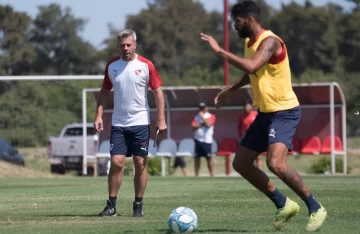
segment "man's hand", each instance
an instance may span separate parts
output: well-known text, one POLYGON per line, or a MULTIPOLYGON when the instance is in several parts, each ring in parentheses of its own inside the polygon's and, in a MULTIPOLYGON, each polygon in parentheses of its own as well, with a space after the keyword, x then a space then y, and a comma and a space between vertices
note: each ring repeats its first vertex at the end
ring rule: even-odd
POLYGON ((159 130, 159 134, 160 133, 164 132, 167 128, 167 126, 165 120, 159 120, 156 125, 156 129, 159 130))
POLYGON ((94 126, 95 130, 99 133, 103 130, 103 121, 101 117, 97 117, 94 122, 94 126))
POLYGON ((230 95, 233 92, 229 89, 225 89, 227 90, 223 90, 222 92, 218 93, 214 100, 214 103, 217 109, 219 109, 224 102, 230 95))
POLYGON ((213 37, 203 33, 201 33, 201 39, 208 42, 211 47, 214 51, 216 53, 220 53, 222 49, 219 45, 218 43, 213 37))

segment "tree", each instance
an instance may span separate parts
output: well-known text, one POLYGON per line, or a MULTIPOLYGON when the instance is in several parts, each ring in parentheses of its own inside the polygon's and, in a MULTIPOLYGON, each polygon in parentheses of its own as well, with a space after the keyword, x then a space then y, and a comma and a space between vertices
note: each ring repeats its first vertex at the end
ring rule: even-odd
MULTIPOLYGON (((31 66, 36 58, 36 55, 34 49, 33 44, 29 42, 27 35, 29 29, 31 24, 31 18, 25 13, 15 12, 11 6, 0 6, 0 51, 1 49, 0 58, 0 75, 20 75, 27 74, 29 71, 31 66)), ((1 86, 0 88, 0 95, 1 93, 1 86)))
POLYGON ((339 54, 337 44, 340 30, 338 26, 340 18, 338 7, 334 5, 329 5, 329 7, 315 7, 309 2, 307 2, 304 7, 294 2, 288 5, 284 5, 281 11, 272 18, 271 23, 271 27, 286 43, 290 60, 292 71, 298 76, 307 69, 319 69, 328 72, 334 72, 339 54))
POLYGON ((360 0, 346 0, 346 1, 354 3, 356 6, 357 7, 359 7, 360 3, 360 0))
MULTIPOLYGON (((218 33, 221 29, 218 20, 223 21, 219 17, 219 13, 214 13, 208 14, 200 3, 189 0, 176 1, 170 0, 157 0, 149 3, 148 8, 135 15, 129 16, 126 23, 126 27, 134 29, 137 33, 138 41, 138 52, 154 62, 159 71, 167 76, 172 80, 177 79, 181 79, 187 71, 197 65, 201 67, 206 67, 211 70, 215 70, 222 66, 222 64, 214 61, 221 61, 214 56, 205 43, 200 40, 200 33, 205 32, 213 34, 217 39, 222 38, 222 33, 218 33)), ((119 30, 114 30, 114 28, 110 28, 111 32, 111 39, 104 41, 108 46, 104 53, 110 57, 118 54, 116 37, 119 30)))
POLYGON ((358 66, 360 59, 360 27, 359 23, 360 19, 360 8, 355 8, 352 12, 345 15, 342 21, 339 25, 343 26, 341 36, 339 43, 339 49, 342 56, 345 57, 344 66, 345 70, 349 72, 360 72, 360 67, 358 66))
POLYGON ((73 16, 69 8, 61 9, 59 5, 55 4, 51 4, 47 6, 39 6, 39 13, 34 20, 34 27, 31 31, 31 40, 36 46, 37 60, 33 67, 32 72, 38 74, 54 74, 58 75, 71 74, 97 74, 100 72, 97 55, 97 51, 89 43, 84 41, 78 34, 81 32, 85 25, 85 20, 73 16))

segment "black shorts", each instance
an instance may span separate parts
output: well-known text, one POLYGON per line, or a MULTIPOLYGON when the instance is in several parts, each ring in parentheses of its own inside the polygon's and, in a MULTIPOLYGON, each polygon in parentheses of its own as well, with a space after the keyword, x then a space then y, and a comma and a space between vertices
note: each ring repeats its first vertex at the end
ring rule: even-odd
POLYGON ((281 111, 269 113, 263 113, 259 112, 256 118, 247 131, 241 142, 241 145, 251 150, 255 151, 259 153, 266 152, 269 144, 280 142, 285 144, 288 148, 290 152, 293 149, 292 140, 297 128, 301 118, 301 109, 298 107, 292 109, 281 111))
POLYGON ((173 168, 178 168, 176 167, 184 168, 186 167, 186 163, 184 157, 175 157, 175 159, 174 163, 173 168))
POLYGON ((204 157, 208 159, 210 159, 212 156, 212 144, 208 143, 202 142, 195 140, 195 158, 204 157))
POLYGON ((138 126, 123 127, 113 126, 111 127, 110 148, 110 155, 124 155, 127 157, 131 157, 132 155, 139 156, 148 156, 148 150, 150 131, 150 125, 140 125, 138 126))

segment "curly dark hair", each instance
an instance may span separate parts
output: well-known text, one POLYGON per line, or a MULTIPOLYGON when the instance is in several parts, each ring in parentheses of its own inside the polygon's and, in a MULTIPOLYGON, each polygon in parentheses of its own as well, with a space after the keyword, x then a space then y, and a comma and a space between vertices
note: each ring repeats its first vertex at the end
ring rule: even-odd
POLYGON ((231 14, 232 19, 234 20, 238 17, 246 18, 250 16, 250 15, 254 17, 254 19, 258 22, 260 22, 261 18, 261 10, 257 3, 251 0, 243 0, 237 3, 232 7, 231 14))

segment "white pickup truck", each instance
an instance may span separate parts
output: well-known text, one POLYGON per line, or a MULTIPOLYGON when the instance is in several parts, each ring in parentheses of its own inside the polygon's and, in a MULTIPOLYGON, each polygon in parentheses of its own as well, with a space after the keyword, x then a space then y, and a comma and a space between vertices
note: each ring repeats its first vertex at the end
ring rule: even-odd
MULTIPOLYGON (((50 163, 51 171, 52 173, 65 174, 66 170, 70 170, 70 169, 78 171, 80 175, 82 171, 83 153, 83 127, 82 123, 73 123, 65 126, 58 137, 50 137, 48 141, 48 162, 50 163)), ((88 122, 87 127, 87 155, 95 155, 97 151, 98 145, 98 135, 92 124, 88 122)), ((106 170, 107 162, 99 162, 99 173, 103 175, 102 171, 106 170), (105 167, 105 169, 101 168, 105 167)))

